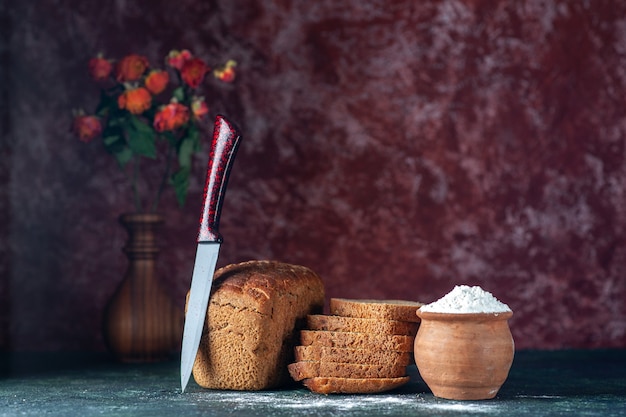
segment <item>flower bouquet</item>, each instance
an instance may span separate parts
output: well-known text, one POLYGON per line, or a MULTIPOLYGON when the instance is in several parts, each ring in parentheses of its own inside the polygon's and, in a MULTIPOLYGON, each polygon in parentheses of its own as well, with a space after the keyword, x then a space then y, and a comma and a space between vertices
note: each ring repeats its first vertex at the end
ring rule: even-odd
POLYGON ((145 56, 129 54, 117 62, 99 56, 89 60, 89 73, 101 88, 100 100, 94 114, 86 114, 81 110, 74 112, 73 131, 81 141, 88 143, 100 137, 107 152, 111 154, 130 181, 136 213, 155 212, 165 187, 169 184, 173 186, 178 203, 181 207, 186 201, 193 155, 201 149, 202 129, 209 117, 209 108, 200 90, 208 74, 212 72, 214 78, 226 83, 234 81, 236 63, 231 60, 221 67, 213 70, 200 58, 193 55, 187 50, 173 50, 165 57, 165 69, 153 67, 145 56), (151 200, 141 195, 140 168, 144 157, 162 164, 162 175, 151 200))

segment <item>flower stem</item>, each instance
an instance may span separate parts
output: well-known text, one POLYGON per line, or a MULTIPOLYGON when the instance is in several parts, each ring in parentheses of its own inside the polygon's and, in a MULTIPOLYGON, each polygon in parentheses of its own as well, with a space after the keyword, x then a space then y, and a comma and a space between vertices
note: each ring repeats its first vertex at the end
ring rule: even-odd
POLYGON ((135 208, 137 212, 142 212, 141 202, 138 189, 138 180, 140 169, 140 157, 136 156, 135 155, 133 163, 133 174, 131 184, 132 182, 133 197, 135 208))
POLYGON ((153 203, 151 212, 156 212, 162 194, 164 190, 167 183, 167 178, 168 180, 170 170, 173 151, 172 147, 168 146, 166 157, 165 169, 153 203))

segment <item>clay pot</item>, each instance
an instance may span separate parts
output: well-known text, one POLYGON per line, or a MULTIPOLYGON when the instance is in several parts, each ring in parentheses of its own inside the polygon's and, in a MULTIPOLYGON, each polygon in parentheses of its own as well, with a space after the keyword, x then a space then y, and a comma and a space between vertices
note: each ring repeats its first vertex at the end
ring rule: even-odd
POLYGON ((425 312, 418 310, 417 314, 422 320, 415 339, 414 350, 416 364, 420 374, 435 396, 455 400, 473 400, 490 399, 494 397, 508 376, 514 355, 514 343, 507 320, 512 316, 512 312, 500 313, 456 314, 425 312))

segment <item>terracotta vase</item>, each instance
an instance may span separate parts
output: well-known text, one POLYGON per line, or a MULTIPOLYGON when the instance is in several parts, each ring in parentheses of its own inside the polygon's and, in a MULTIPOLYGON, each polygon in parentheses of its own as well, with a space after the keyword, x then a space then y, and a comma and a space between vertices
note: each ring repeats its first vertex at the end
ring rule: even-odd
POLYGON ((103 330, 106 344, 110 351, 122 362, 153 362, 167 359, 179 349, 182 332, 182 315, 181 308, 176 308, 168 294, 160 284, 156 269, 156 260, 160 250, 157 241, 157 231, 164 221, 160 214, 140 214, 123 214, 119 220, 128 231, 128 240, 123 249, 128 259, 128 266, 122 281, 111 298, 105 310, 103 330))
POLYGON ((418 310, 417 314, 422 320, 415 339, 414 352, 416 364, 420 374, 435 396, 455 400, 477 400, 494 398, 507 377, 514 357, 514 343, 507 320, 512 316, 511 312, 503 313, 455 314, 424 312, 418 310))

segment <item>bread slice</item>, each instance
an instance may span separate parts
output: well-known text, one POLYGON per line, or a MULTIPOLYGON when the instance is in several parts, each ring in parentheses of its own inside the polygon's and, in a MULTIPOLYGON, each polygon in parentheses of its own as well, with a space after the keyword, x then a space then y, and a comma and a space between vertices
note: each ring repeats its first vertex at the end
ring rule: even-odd
POLYGON ((290 382, 287 365, 294 361, 294 347, 297 343, 299 332, 308 314, 322 311, 324 300, 324 286, 319 276, 307 267, 271 261, 250 261, 223 267, 216 272, 202 337, 193 370, 194 379, 202 387, 214 389, 245 390, 257 390, 275 388, 290 382))
POLYGON ((414 337, 406 335, 389 335, 346 332, 320 331, 309 330, 302 330, 300 333, 300 344, 304 346, 321 346, 342 348, 363 349, 378 349, 402 352, 413 352, 414 348, 414 337))
POLYGON ((423 303, 403 300, 382 300, 360 299, 330 298, 330 314, 347 317, 368 318, 374 318, 413 322, 419 322, 420 320, 416 313, 423 303))
POLYGON ((384 392, 397 388, 409 382, 410 378, 409 376, 394 378, 348 378, 326 377, 316 377, 303 380, 303 384, 312 391, 323 394, 368 394, 384 392))
POLYGON ((343 363, 323 361, 300 361, 288 365, 288 369, 290 374, 295 381, 300 381, 307 378, 324 377, 359 378, 390 378, 406 376, 406 366, 385 364, 381 365, 371 365, 355 363, 343 363))
POLYGON ((340 363, 357 363, 367 365, 396 365, 406 367, 410 362, 411 354, 404 352, 399 352, 376 349, 361 349, 337 348, 318 346, 295 346, 295 361, 316 361, 340 363))
POLYGON ((388 335, 393 334, 415 336, 419 325, 419 323, 370 318, 356 318, 331 315, 307 315, 307 328, 311 330, 319 330, 341 332, 349 332, 377 334, 384 334, 388 335))

